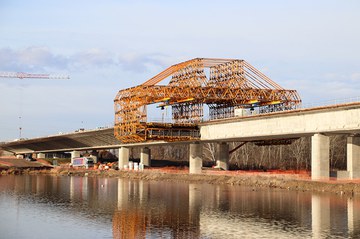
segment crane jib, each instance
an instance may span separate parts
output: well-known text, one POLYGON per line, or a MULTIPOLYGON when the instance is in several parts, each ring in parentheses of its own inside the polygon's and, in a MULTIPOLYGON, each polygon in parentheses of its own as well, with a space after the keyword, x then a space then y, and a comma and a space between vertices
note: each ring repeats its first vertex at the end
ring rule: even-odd
POLYGON ((69 79, 71 78, 67 75, 61 75, 43 74, 33 74, 21 72, 0 72, 0 78, 17 78, 22 79, 26 78, 41 79, 69 79))

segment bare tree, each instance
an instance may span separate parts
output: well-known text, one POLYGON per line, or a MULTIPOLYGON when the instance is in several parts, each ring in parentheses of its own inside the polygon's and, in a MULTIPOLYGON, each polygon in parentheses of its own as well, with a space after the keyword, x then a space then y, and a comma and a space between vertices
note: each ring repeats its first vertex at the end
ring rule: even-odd
MULTIPOLYGON (((249 168, 249 163, 251 156, 251 147, 248 145, 251 143, 246 143, 246 144, 242 146, 230 154, 230 162, 235 162, 236 168, 244 169, 249 168)), ((230 150, 231 150, 239 146, 239 142, 231 142, 229 146, 230 150)))
POLYGON ((294 166, 296 170, 305 169, 309 169, 309 161, 310 149, 309 142, 310 142, 308 137, 301 137, 291 144, 290 149, 290 154, 291 158, 295 159, 295 165, 290 165, 290 168, 294 168, 294 166))
POLYGON ((346 168, 346 137, 342 135, 336 135, 330 137, 330 168, 332 169, 345 170, 346 168))
POLYGON ((216 147, 216 143, 205 143, 203 146, 203 154, 205 159, 215 162, 216 160, 216 154, 217 152, 216 147))

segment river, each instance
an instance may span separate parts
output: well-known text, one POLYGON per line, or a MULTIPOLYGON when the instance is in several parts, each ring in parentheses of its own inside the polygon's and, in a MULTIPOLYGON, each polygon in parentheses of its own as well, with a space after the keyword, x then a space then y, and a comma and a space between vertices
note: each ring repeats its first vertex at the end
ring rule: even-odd
POLYGON ((183 182, 141 181, 132 181, 124 179, 112 178, 36 175, 10 175, 0 177, 0 238, 8 239, 15 238, 178 238, 334 238, 360 238, 360 198, 332 194, 303 192, 274 189, 224 185, 194 184, 183 182))

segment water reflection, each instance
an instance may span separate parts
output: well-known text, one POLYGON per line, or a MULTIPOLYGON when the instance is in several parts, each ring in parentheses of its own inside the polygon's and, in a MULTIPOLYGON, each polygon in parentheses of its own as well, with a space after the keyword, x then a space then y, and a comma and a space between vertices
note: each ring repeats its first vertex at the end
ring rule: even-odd
POLYGON ((348 227, 350 234, 350 235, 357 236, 355 235, 360 235, 360 200, 356 200, 353 198, 349 198, 347 202, 347 205, 348 227))
MULTIPOLYGON (((189 185, 184 183, 175 186, 171 184, 160 182, 152 183, 141 181, 126 181, 118 178, 118 206, 114 213, 113 220, 113 234, 114 238, 197 238, 199 234, 198 220, 195 219, 191 210, 191 203, 185 199, 189 198, 189 185), (189 211, 185 210, 189 207, 189 211)), ((196 205, 195 210, 200 210, 199 205, 196 205)), ((197 204, 199 203, 199 200, 195 200, 197 204)))
POLYGON ((0 219, 4 222, 0 227, 3 238, 110 238, 251 238, 360 238, 360 199, 338 195, 316 194, 270 189, 260 189, 222 185, 193 184, 183 183, 136 181, 110 178, 35 176, 0 176, 0 219), (29 237, 28 233, 30 229, 38 232, 29 237), (52 230, 57 230, 55 237, 52 230), (31 224, 27 225, 30 217, 31 224))
POLYGON ((313 237, 316 238, 321 238, 324 234, 328 234, 330 229, 330 197, 328 196, 312 195, 312 199, 311 197, 312 203, 312 229, 313 237))

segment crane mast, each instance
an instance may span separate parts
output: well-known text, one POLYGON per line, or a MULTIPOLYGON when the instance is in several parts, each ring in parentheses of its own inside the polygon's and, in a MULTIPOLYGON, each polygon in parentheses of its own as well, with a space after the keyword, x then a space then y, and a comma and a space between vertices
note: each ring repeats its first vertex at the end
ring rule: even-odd
MULTIPOLYGON (((69 79, 71 78, 67 75, 63 75, 45 74, 35 74, 20 72, 0 72, 0 78, 10 78, 29 79, 27 78, 34 79, 69 79)), ((20 122, 19 129, 19 139, 22 139, 22 125, 21 121, 22 117, 20 114, 19 118, 20 122)))
POLYGON ((16 78, 23 79, 27 78, 36 79, 69 79, 71 78, 67 75, 63 75, 45 74, 35 74, 20 72, 0 72, 0 78, 16 78))

